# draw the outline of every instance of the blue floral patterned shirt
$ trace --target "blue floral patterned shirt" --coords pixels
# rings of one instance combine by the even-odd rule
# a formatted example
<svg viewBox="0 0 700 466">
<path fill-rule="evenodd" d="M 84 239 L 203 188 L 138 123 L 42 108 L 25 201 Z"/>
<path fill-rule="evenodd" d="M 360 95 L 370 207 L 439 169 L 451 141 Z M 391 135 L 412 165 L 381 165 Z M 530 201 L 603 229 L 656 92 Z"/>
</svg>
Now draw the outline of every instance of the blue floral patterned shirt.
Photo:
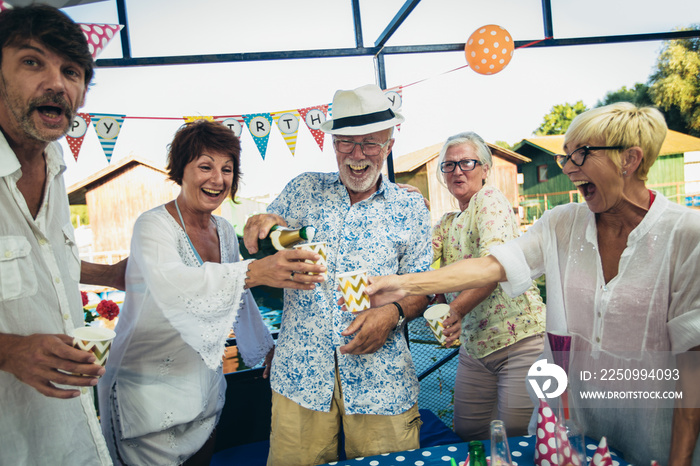
<svg viewBox="0 0 700 466">
<path fill-rule="evenodd" d="M 341 354 L 338 348 L 350 342 L 354 336 L 345 337 L 340 334 L 353 322 L 354 316 L 337 305 L 339 295 L 336 274 L 365 268 L 369 275 L 402 274 L 428 270 L 432 260 L 429 214 L 420 195 L 408 192 L 382 179 L 379 189 L 367 199 L 352 205 L 347 190 L 340 180 L 338 173 L 305 173 L 292 180 L 268 208 L 268 212 L 281 215 L 291 227 L 313 226 L 317 231 L 313 240 L 327 242 L 328 279 L 313 290 L 286 290 L 280 333 L 272 366 L 271 381 L 273 390 L 306 408 L 326 412 L 330 410 L 334 386 L 335 362 L 337 358 L 346 414 L 399 414 L 411 408 L 417 401 L 419 386 L 410 352 L 401 331 L 393 329 L 384 345 L 376 353 L 360 355 Z"/>
</svg>

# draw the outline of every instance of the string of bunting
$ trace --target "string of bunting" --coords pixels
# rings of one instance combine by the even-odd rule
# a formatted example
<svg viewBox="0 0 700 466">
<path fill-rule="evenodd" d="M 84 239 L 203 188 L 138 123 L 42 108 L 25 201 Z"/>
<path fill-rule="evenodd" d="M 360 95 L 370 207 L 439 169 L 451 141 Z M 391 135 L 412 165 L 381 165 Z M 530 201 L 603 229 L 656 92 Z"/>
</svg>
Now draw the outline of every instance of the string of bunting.
<svg viewBox="0 0 700 466">
<path fill-rule="evenodd" d="M 321 124 L 325 122 L 328 117 L 332 117 L 332 104 L 319 105 L 289 110 L 260 113 L 212 116 L 185 116 L 181 118 L 186 122 L 202 119 L 220 122 L 227 126 L 240 138 L 245 125 L 251 135 L 262 158 L 265 159 L 268 142 L 273 125 L 277 127 L 292 155 L 295 155 L 297 138 L 300 125 L 299 120 L 303 121 L 321 150 L 323 149 L 325 135 L 320 129 Z M 509 64 L 516 46 L 507 30 L 497 25 L 492 24 L 483 26 L 474 31 L 465 45 L 466 65 L 441 73 L 443 75 L 469 67 L 479 74 L 488 75 L 498 73 Z M 67 140 L 76 161 L 87 129 L 92 122 L 109 164 L 119 134 L 125 119 L 181 119 L 172 117 L 146 117 L 106 114 L 92 114 L 80 113 L 76 117 L 67 136 Z M 424 82 L 428 78 L 405 85 L 401 85 L 385 90 L 385 94 L 391 103 L 392 110 L 400 110 L 403 102 L 403 89 Z M 517 47 L 517 49 L 527 47 L 552 38 L 547 36 L 544 39 L 533 41 Z"/>
<path fill-rule="evenodd" d="M 110 164 L 113 151 L 125 120 L 132 119 L 159 119 L 182 120 L 187 123 L 200 119 L 220 122 L 231 129 L 237 137 L 241 137 L 244 127 L 248 129 L 263 160 L 265 157 L 269 138 L 273 125 L 277 127 L 292 155 L 295 155 L 297 137 L 302 119 L 322 152 L 323 150 L 325 135 L 320 129 L 322 123 L 332 116 L 332 103 L 289 110 L 247 114 L 170 117 L 152 117 L 120 115 L 116 114 L 77 113 L 66 136 L 66 140 L 77 163 L 84 138 L 89 127 L 93 126 L 108 162 Z M 385 90 L 385 94 L 390 102 L 393 110 L 400 110 L 402 106 L 402 85 Z"/>
<path fill-rule="evenodd" d="M 319 129 L 328 117 L 332 117 L 332 103 L 313 106 L 290 110 L 248 114 L 211 116 L 186 116 L 180 117 L 186 122 L 201 119 L 219 121 L 230 128 L 237 137 L 241 137 L 243 126 L 247 127 L 264 161 L 270 133 L 274 122 L 293 157 L 295 153 L 300 119 L 302 119 L 322 152 L 325 134 Z M 503 69 L 509 62 L 514 50 L 512 39 L 506 30 L 496 25 L 486 25 L 476 30 L 464 46 L 468 64 L 441 74 L 446 74 L 469 66 L 480 74 L 494 74 Z M 181 119 L 170 117 L 145 117 L 97 113 L 77 113 L 66 136 L 66 140 L 77 163 L 84 138 L 89 127 L 93 126 L 108 162 L 111 163 L 112 154 L 125 120 L 130 119 Z M 90 51 L 94 60 L 116 34 L 122 29 L 123 25 L 105 24 L 79 24 L 87 40 Z M 392 110 L 401 110 L 403 98 L 403 88 L 420 83 L 426 79 L 402 86 L 398 86 L 385 90 L 385 94 L 391 103 Z M 0 11 L 12 8 L 11 4 L 0 0 Z M 534 41 L 517 48 L 527 47 L 541 41 Z"/>
</svg>

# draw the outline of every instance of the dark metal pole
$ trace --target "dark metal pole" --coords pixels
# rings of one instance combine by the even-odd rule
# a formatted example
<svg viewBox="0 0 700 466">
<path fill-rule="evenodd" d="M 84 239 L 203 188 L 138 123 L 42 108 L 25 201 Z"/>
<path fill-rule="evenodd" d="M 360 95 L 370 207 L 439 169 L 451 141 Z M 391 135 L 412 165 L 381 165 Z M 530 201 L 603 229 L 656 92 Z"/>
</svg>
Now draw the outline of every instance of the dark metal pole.
<svg viewBox="0 0 700 466">
<path fill-rule="evenodd" d="M 117 8 L 119 24 L 124 26 L 120 32 L 121 43 L 122 47 L 122 53 L 123 59 L 131 59 L 130 43 L 129 34 L 128 20 L 126 8 L 125 0 L 116 0 L 116 4 Z"/>
<path fill-rule="evenodd" d="M 376 72 L 376 80 L 378 85 L 381 89 L 385 90 L 387 86 L 386 83 L 386 74 L 384 58 L 384 54 L 381 52 L 374 56 Z M 389 152 L 387 159 L 387 168 L 389 180 L 392 182 L 395 182 L 395 177 L 393 159 L 393 152 Z"/>
<path fill-rule="evenodd" d="M 551 0 L 542 0 L 542 8 L 543 18 L 544 34 L 545 38 L 552 38 L 554 34 L 553 31 L 553 24 L 551 6 Z"/>
</svg>

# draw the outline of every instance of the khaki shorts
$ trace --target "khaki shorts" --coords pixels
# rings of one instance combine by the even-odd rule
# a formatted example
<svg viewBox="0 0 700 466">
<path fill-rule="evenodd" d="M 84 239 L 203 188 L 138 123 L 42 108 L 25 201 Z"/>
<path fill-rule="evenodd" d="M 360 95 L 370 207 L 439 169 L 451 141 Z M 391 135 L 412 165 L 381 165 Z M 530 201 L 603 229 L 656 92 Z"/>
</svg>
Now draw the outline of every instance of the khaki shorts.
<svg viewBox="0 0 700 466">
<path fill-rule="evenodd" d="M 345 438 L 345 451 L 348 459 L 419 448 L 419 437 L 421 422 L 417 405 L 398 415 L 367 415 L 363 414 L 345 415 L 337 369 L 336 369 L 336 379 L 330 412 L 324 412 L 307 409 L 273 391 L 272 396 L 272 421 L 270 441 L 270 450 L 266 466 L 309 466 L 327 463 L 338 460 L 338 451 L 341 421 Z"/>
</svg>

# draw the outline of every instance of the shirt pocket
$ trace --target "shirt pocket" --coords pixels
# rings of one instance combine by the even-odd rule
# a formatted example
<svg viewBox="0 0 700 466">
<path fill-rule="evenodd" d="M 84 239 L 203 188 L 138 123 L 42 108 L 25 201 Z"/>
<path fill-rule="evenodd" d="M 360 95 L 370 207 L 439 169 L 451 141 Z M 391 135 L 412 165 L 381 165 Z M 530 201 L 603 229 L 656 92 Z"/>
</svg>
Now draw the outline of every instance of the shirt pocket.
<svg viewBox="0 0 700 466">
<path fill-rule="evenodd" d="M 38 291 L 38 286 L 36 274 L 31 258 L 31 246 L 28 240 L 22 236 L 5 236 L 0 238 L 0 301 L 7 301 L 21 298 L 33 295 Z"/>
<path fill-rule="evenodd" d="M 67 264 L 70 277 L 76 282 L 80 282 L 81 262 L 79 255 L 79 250 L 74 237 L 74 232 L 72 224 L 68 223 L 63 227 L 64 241 L 66 252 L 65 250 Z"/>
</svg>

